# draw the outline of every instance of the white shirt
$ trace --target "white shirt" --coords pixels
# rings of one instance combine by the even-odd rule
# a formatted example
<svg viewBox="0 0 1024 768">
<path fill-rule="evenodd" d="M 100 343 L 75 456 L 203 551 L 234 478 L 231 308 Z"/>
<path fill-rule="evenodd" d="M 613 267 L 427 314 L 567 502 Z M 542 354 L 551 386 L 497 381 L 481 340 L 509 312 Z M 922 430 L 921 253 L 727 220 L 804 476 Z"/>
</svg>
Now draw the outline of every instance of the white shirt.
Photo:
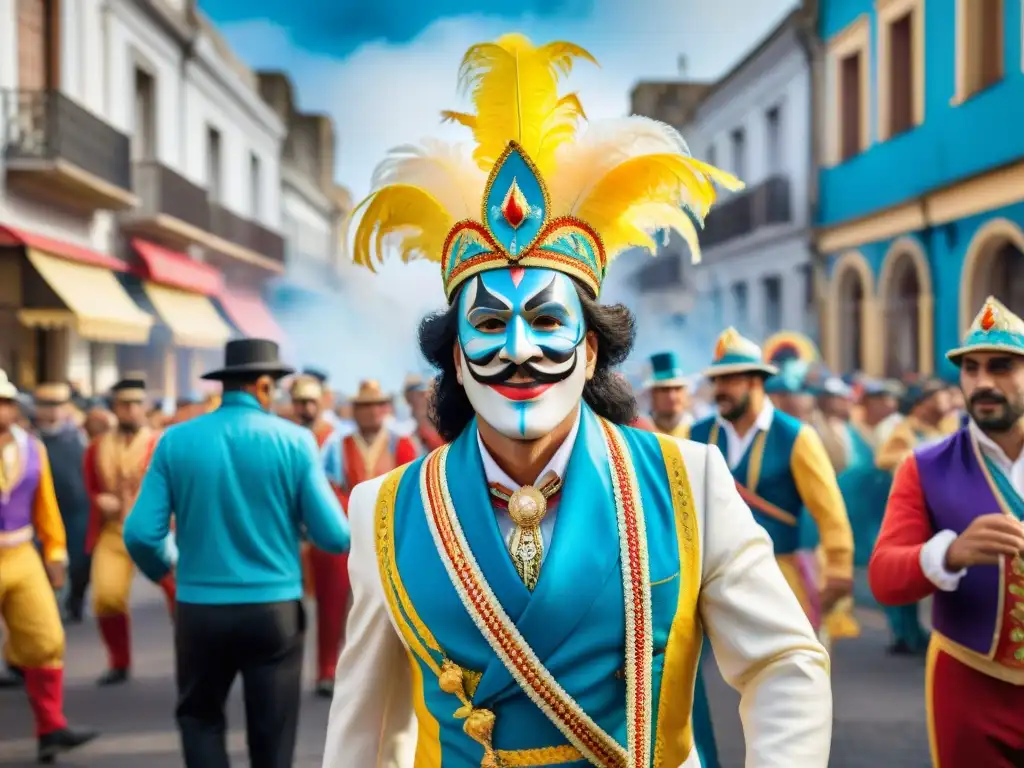
<svg viewBox="0 0 1024 768">
<path fill-rule="evenodd" d="M 550 471 L 555 473 L 558 477 L 564 479 L 566 470 L 579 429 L 580 421 L 580 410 L 578 410 L 576 419 L 567 437 L 535 480 L 535 485 Z M 478 431 L 477 440 L 487 482 L 499 484 L 513 491 L 523 487 L 509 477 L 505 471 L 501 469 L 486 448 Z M 541 564 L 547 555 L 548 547 L 545 543 L 550 542 L 557 514 L 557 505 L 553 505 L 540 523 L 542 549 L 541 554 Z M 497 508 L 496 512 L 498 526 L 507 547 L 511 544 L 512 537 L 517 526 L 506 509 Z"/>
<path fill-rule="evenodd" d="M 925 576 L 943 591 L 955 591 L 961 579 L 966 573 L 966 569 L 954 573 L 947 570 L 945 566 L 947 551 L 957 536 L 953 530 L 943 530 L 934 535 L 922 548 L 920 555 L 920 563 Z M 978 427 L 973 419 L 968 422 L 971 433 L 978 443 L 981 452 L 1003 472 L 1016 492 L 1024 498 L 1024 453 L 1012 462 L 1002 449 Z"/>
<path fill-rule="evenodd" d="M 727 459 L 730 469 L 735 469 L 740 463 L 760 431 L 766 432 L 771 428 L 775 410 L 771 402 L 765 397 L 764 404 L 753 425 L 742 437 L 739 436 L 733 424 L 724 418 L 720 414 L 716 414 L 716 419 L 719 426 L 727 435 Z"/>
</svg>

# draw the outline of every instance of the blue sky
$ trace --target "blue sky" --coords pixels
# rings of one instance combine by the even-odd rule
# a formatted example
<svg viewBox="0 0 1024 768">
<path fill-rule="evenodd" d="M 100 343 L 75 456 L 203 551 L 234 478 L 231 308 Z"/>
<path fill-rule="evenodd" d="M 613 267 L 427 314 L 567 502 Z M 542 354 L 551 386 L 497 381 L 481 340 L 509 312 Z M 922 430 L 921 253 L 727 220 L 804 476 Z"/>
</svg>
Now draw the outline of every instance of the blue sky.
<svg viewBox="0 0 1024 768">
<path fill-rule="evenodd" d="M 522 32 L 539 42 L 563 38 L 587 47 L 601 63 L 601 69 L 581 65 L 569 85 L 579 92 L 591 119 L 626 114 L 630 90 L 638 80 L 676 78 L 680 54 L 687 58 L 687 76 L 698 80 L 720 76 L 795 5 L 791 0 L 460 0 L 200 0 L 201 7 L 213 18 L 242 59 L 254 68 L 285 69 L 295 82 L 300 109 L 329 113 L 334 119 L 338 136 L 337 178 L 358 197 L 367 192 L 370 172 L 388 148 L 428 136 L 459 139 L 462 130 L 438 124 L 438 110 L 462 106 L 456 97 L 455 80 L 459 59 L 469 45 L 511 31 Z"/>
</svg>

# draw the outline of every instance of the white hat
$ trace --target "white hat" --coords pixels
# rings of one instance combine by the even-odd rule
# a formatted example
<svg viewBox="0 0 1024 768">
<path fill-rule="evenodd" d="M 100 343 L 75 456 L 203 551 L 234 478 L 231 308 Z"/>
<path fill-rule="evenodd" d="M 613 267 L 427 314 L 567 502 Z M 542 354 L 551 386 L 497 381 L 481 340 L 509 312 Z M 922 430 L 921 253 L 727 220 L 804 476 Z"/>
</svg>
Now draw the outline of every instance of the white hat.
<svg viewBox="0 0 1024 768">
<path fill-rule="evenodd" d="M 0 400 L 17 400 L 19 397 L 19 391 L 9 379 L 5 371 L 0 368 Z"/>
</svg>

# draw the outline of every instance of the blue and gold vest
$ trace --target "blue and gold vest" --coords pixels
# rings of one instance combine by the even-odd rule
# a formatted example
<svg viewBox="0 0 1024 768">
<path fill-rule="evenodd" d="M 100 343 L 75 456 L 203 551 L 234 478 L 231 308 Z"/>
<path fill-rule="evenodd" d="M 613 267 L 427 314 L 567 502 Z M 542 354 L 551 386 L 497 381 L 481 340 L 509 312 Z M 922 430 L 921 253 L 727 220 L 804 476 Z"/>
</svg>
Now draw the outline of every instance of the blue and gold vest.
<svg viewBox="0 0 1024 768">
<path fill-rule="evenodd" d="M 798 420 L 776 409 L 769 430 L 758 434 L 737 466 L 731 469 L 734 478 L 747 489 L 792 517 L 792 521 L 784 521 L 766 514 L 751 503 L 752 511 L 756 520 L 771 536 L 776 556 L 792 554 L 800 548 L 800 519 L 803 514 L 803 503 L 791 469 L 791 459 L 799 432 L 804 425 Z M 728 456 L 728 435 L 718 426 L 716 417 L 711 416 L 695 424 L 691 431 L 691 440 L 707 444 L 714 441 L 724 455 Z"/>
<path fill-rule="evenodd" d="M 521 582 L 498 528 L 477 443 L 475 421 L 452 443 L 447 459 L 447 489 L 470 550 L 505 613 L 551 675 L 593 721 L 625 748 L 626 744 L 625 611 L 617 515 L 608 454 L 599 418 L 584 404 L 579 432 L 570 458 L 551 542 L 533 594 Z M 377 503 L 377 555 L 390 610 L 409 651 L 418 728 L 415 768 L 478 768 L 484 759 L 485 749 L 464 730 L 474 709 L 494 713 L 492 744 L 500 765 L 589 765 L 518 684 L 487 642 L 451 581 L 427 517 L 425 457 L 392 472 L 384 482 Z M 697 609 L 700 574 L 700 537 L 694 503 L 678 442 L 666 437 L 626 427 L 617 427 L 624 440 L 640 494 L 646 526 L 653 630 L 652 766 L 677 768 L 692 751 L 691 705 L 702 634 Z M 464 684 L 455 696 L 449 674 L 454 668 Z"/>
</svg>

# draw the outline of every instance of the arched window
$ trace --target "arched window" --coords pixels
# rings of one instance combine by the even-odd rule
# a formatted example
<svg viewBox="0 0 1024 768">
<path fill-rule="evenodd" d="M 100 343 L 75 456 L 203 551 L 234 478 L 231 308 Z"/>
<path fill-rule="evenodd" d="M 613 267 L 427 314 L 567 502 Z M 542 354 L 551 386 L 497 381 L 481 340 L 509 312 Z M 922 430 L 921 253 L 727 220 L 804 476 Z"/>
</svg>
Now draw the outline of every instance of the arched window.
<svg viewBox="0 0 1024 768">
<path fill-rule="evenodd" d="M 838 288 L 839 305 L 837 314 L 838 326 L 836 335 L 839 346 L 836 357 L 843 372 L 859 371 L 864 369 L 863 350 L 863 331 L 866 287 L 861 272 L 854 268 L 847 268 L 842 271 Z"/>
<path fill-rule="evenodd" d="M 886 283 L 883 309 L 885 320 L 885 376 L 895 378 L 919 371 L 921 337 L 920 310 L 922 287 L 917 263 L 909 253 L 895 255 L 895 260 L 891 267 L 892 271 Z"/>
</svg>

